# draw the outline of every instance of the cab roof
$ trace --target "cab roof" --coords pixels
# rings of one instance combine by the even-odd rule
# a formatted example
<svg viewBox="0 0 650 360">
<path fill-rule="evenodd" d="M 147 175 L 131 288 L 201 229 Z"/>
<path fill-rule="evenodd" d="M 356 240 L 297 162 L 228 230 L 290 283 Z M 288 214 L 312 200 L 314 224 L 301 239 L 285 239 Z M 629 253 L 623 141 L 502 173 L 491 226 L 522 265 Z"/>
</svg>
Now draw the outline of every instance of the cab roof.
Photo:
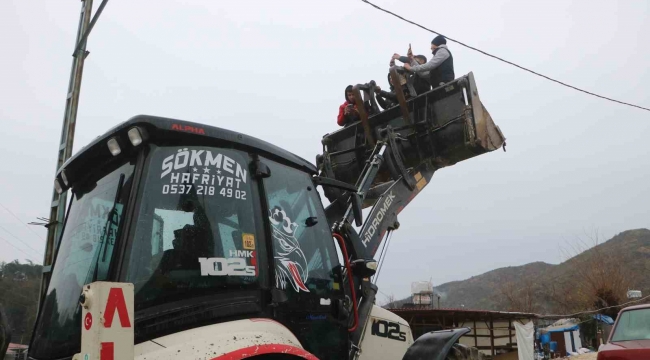
<svg viewBox="0 0 650 360">
<path fill-rule="evenodd" d="M 263 156 L 279 161 L 312 174 L 317 174 L 317 168 L 310 162 L 286 150 L 265 141 L 240 133 L 212 126 L 181 120 L 145 115 L 138 115 L 114 127 L 94 140 L 79 151 L 61 166 L 57 173 L 57 178 L 63 169 L 78 170 L 104 157 L 108 158 L 112 157 L 106 143 L 113 137 L 117 137 L 121 146 L 129 146 L 127 132 L 131 127 L 138 126 L 144 128 L 152 142 L 166 141 L 173 144 L 179 140 L 192 141 L 209 146 L 225 146 L 239 148 L 246 151 L 251 151 Z"/>
</svg>

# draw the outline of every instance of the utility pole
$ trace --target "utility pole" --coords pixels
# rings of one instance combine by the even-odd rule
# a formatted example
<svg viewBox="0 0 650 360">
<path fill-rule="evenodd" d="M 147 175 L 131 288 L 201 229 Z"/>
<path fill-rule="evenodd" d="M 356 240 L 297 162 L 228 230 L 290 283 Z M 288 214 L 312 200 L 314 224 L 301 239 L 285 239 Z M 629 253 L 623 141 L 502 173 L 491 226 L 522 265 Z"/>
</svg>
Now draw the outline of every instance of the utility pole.
<svg viewBox="0 0 650 360">
<path fill-rule="evenodd" d="M 66 104 L 55 172 L 71 157 L 72 153 L 77 113 L 84 63 L 85 59 L 89 53 L 86 49 L 87 38 L 108 0 L 103 0 L 91 21 L 93 0 L 81 0 L 82 4 L 75 47 L 72 55 L 73 59 L 68 91 L 66 95 Z M 49 222 L 46 226 L 48 230 L 43 265 L 43 272 L 40 295 L 41 302 L 48 286 L 52 271 L 52 264 L 60 236 L 65 215 L 67 196 L 66 192 L 59 194 L 54 188 L 51 204 Z"/>
</svg>

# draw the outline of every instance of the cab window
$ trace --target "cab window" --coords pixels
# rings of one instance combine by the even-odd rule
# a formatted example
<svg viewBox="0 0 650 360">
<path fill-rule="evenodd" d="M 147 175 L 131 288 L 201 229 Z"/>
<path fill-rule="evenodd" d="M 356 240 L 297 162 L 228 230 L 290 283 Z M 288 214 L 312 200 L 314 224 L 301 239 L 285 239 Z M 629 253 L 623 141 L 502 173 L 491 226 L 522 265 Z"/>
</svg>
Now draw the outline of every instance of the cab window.
<svg viewBox="0 0 650 360">
<path fill-rule="evenodd" d="M 288 292 L 309 293 L 326 296 L 336 287 L 333 280 L 333 269 L 339 266 L 336 251 L 319 196 L 308 173 L 268 160 L 264 160 L 271 170 L 271 176 L 264 179 L 264 187 L 269 211 L 268 216 L 272 234 L 273 258 L 275 269 L 275 286 Z"/>
<path fill-rule="evenodd" d="M 249 157 L 247 153 L 231 149 L 198 146 L 154 147 L 149 157 L 148 169 L 145 174 L 135 233 L 125 281 L 134 283 L 136 310 L 173 301 L 237 290 L 255 289 L 259 287 L 260 263 L 262 256 L 257 253 L 260 249 L 256 225 L 259 218 L 256 213 L 252 191 L 254 181 L 248 172 Z"/>
</svg>

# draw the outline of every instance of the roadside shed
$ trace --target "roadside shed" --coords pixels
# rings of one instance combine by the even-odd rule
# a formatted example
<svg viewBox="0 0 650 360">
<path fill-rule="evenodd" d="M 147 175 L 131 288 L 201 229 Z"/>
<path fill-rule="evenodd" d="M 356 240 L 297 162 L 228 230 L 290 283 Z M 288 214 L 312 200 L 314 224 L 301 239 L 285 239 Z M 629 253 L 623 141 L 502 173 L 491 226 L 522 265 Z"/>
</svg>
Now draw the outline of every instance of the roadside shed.
<svg viewBox="0 0 650 360">
<path fill-rule="evenodd" d="M 404 308 L 388 309 L 404 319 L 410 324 L 415 339 L 425 333 L 432 331 L 462 327 L 470 327 L 471 331 L 460 339 L 460 344 L 476 347 L 484 354 L 492 357 L 517 350 L 517 340 L 514 322 L 526 324 L 536 318 L 537 314 L 529 313 L 460 309 L 446 309 L 423 307 L 410 307 Z"/>
<path fill-rule="evenodd" d="M 570 352 L 576 353 L 582 346 L 580 335 L 579 322 L 575 319 L 564 319 L 556 321 L 553 325 L 540 329 L 540 334 L 550 334 L 550 342 L 557 342 L 557 352 L 563 356 L 566 356 Z"/>
</svg>

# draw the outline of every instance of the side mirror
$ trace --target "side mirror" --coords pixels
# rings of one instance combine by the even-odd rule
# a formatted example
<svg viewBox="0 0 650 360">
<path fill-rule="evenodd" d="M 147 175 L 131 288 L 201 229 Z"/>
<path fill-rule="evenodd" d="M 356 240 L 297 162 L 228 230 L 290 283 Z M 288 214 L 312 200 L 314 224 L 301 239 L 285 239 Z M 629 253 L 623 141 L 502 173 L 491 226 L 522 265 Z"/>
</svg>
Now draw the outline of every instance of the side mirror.
<svg viewBox="0 0 650 360">
<path fill-rule="evenodd" d="M 347 295 L 342 299 L 333 299 L 331 305 L 332 317 L 339 323 L 343 325 L 347 325 L 350 320 L 350 301 Z"/>
<path fill-rule="evenodd" d="M 354 260 L 351 264 L 353 275 L 362 278 L 368 278 L 372 276 L 376 273 L 377 269 L 377 262 L 373 259 L 357 259 L 359 260 Z"/>
<path fill-rule="evenodd" d="M 334 179 L 326 177 L 318 176 L 314 176 L 312 179 L 316 185 L 320 185 L 326 187 L 331 187 L 339 189 L 346 191 L 350 194 L 350 202 L 352 206 L 352 209 L 356 226 L 361 227 L 363 219 L 362 210 L 362 200 L 360 196 L 357 192 L 357 188 L 353 185 Z"/>
</svg>

